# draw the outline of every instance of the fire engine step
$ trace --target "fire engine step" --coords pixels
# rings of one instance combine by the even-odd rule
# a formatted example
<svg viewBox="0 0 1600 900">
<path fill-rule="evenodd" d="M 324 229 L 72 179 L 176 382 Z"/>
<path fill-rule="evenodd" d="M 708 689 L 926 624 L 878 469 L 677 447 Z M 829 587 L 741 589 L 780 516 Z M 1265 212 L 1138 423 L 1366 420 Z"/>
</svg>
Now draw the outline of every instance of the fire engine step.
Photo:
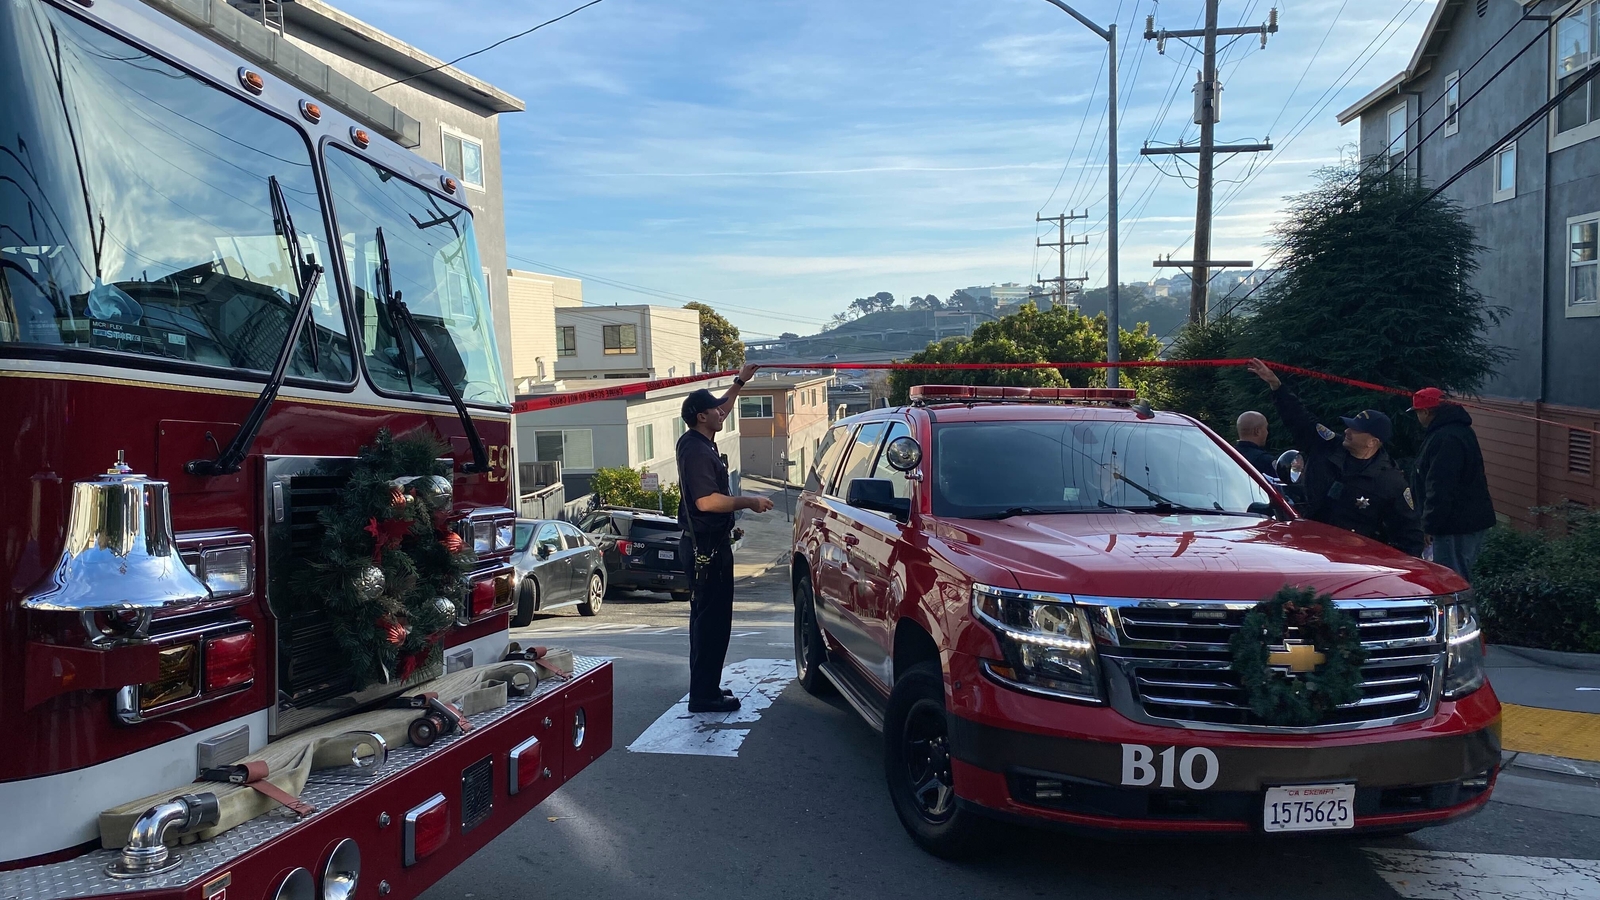
<svg viewBox="0 0 1600 900">
<path fill-rule="evenodd" d="M 830 681 L 849 704 L 880 734 L 884 728 L 884 701 L 875 690 L 864 684 L 848 665 L 828 659 L 820 667 L 820 671 Z"/>
</svg>

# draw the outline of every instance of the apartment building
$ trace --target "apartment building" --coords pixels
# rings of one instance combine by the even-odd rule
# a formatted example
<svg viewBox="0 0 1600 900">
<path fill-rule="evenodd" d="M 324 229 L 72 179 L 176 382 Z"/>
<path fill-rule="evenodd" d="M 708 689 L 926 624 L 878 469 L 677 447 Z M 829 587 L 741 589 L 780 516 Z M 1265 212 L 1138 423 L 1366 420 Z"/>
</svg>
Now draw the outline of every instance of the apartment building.
<svg viewBox="0 0 1600 900">
<path fill-rule="evenodd" d="M 737 405 L 744 472 L 793 483 L 803 482 L 809 465 L 813 464 L 831 418 L 828 388 L 834 376 L 818 373 L 760 373 L 741 391 Z"/>
<path fill-rule="evenodd" d="M 519 395 L 556 380 L 557 338 L 555 310 L 559 304 L 582 306 L 582 282 L 578 279 L 512 269 L 507 271 L 511 341 L 511 384 Z"/>
<path fill-rule="evenodd" d="M 555 310 L 556 357 L 555 373 L 562 379 L 620 379 L 637 378 L 660 379 L 694 375 L 700 371 L 701 345 L 699 314 L 695 310 L 648 305 L 584 306 L 565 297 L 557 302 Z"/>
<path fill-rule="evenodd" d="M 1357 124 L 1362 158 L 1386 161 L 1429 183 L 1443 182 L 1485 151 L 1494 151 L 1488 162 L 1469 172 L 1444 193 L 1460 205 L 1485 248 L 1473 283 L 1481 293 L 1510 312 L 1489 336 L 1516 356 L 1483 391 L 1491 410 L 1472 410 L 1498 512 L 1505 519 L 1533 525 L 1532 508 L 1569 503 L 1592 507 L 1600 503 L 1592 433 L 1600 424 L 1600 379 L 1592 362 L 1600 331 L 1600 119 L 1600 81 L 1588 83 L 1518 139 L 1498 144 L 1516 125 L 1600 60 L 1600 2 L 1570 4 L 1541 0 L 1440 0 L 1407 67 L 1338 115 L 1342 124 Z M 1571 8 L 1533 48 L 1512 63 L 1507 61 L 1547 25 L 1547 17 Z M 1558 423 L 1539 426 L 1531 417 Z"/>
</svg>

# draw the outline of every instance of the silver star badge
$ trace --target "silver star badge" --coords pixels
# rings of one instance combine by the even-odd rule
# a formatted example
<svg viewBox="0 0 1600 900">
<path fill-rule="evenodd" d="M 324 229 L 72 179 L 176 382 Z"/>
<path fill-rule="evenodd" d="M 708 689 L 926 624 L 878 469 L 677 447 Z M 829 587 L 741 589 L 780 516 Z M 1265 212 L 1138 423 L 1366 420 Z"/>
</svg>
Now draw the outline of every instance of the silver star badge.
<svg viewBox="0 0 1600 900">
<path fill-rule="evenodd" d="M 1356 499 L 1356 506 L 1361 509 L 1367 509 L 1370 504 L 1370 498 L 1363 496 L 1361 496 Z"/>
</svg>

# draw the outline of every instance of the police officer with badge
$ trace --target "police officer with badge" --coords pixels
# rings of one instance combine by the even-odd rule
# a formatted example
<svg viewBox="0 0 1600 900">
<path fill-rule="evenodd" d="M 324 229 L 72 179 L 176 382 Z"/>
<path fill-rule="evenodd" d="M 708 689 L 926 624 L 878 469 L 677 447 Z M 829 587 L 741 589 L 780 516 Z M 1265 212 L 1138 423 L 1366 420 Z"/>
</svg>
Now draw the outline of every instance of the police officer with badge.
<svg viewBox="0 0 1600 900">
<path fill-rule="evenodd" d="M 1290 431 L 1305 463 L 1301 481 L 1305 502 L 1296 509 L 1307 518 L 1374 538 L 1413 556 L 1422 554 L 1424 537 L 1408 480 L 1383 447 L 1392 438 L 1392 422 L 1382 411 L 1367 409 L 1352 417 L 1341 417 L 1345 427 L 1343 438 L 1319 423 L 1300 401 L 1260 359 L 1252 359 L 1247 367 L 1271 388 L 1275 407 Z"/>
</svg>

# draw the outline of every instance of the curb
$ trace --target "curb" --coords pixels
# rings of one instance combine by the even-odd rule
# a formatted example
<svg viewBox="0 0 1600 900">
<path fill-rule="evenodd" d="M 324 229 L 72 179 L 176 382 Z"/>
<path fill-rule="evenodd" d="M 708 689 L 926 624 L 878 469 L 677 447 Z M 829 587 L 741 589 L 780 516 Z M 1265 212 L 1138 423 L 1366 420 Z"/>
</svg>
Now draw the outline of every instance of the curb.
<svg viewBox="0 0 1600 900">
<path fill-rule="evenodd" d="M 1556 651 L 1533 648 L 1527 648 L 1501 644 L 1495 644 L 1495 648 L 1517 657 L 1551 667 L 1584 671 L 1600 671 L 1600 654 Z"/>
<path fill-rule="evenodd" d="M 1596 787 L 1600 787 L 1600 763 L 1574 759 L 1548 756 L 1527 752 L 1504 751 L 1501 765 L 1508 769 L 1522 769 L 1549 775 L 1561 776 L 1563 780 L 1574 779 L 1585 781 Z"/>
</svg>

